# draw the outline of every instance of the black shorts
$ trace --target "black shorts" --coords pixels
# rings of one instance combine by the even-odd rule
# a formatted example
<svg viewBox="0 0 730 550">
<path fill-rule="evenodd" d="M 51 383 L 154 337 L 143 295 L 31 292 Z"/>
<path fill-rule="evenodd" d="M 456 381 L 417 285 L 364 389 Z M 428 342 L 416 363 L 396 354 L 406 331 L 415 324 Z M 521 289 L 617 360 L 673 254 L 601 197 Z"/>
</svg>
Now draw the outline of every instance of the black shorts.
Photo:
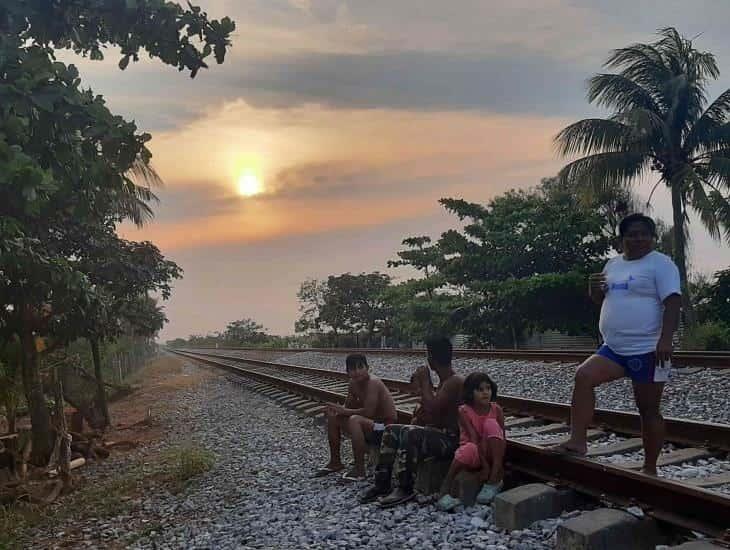
<svg viewBox="0 0 730 550">
<path fill-rule="evenodd" d="M 365 435 L 365 440 L 369 446 L 380 446 L 385 428 L 385 424 L 376 422 L 374 425 L 373 430 Z"/>
</svg>

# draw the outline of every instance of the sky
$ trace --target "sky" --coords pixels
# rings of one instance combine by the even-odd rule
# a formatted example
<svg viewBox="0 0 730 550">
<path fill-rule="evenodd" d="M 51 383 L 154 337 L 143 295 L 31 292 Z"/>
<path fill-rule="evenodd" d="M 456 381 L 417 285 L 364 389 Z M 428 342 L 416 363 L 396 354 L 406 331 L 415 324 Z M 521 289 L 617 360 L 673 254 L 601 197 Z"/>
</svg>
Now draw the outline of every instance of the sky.
<svg viewBox="0 0 730 550">
<path fill-rule="evenodd" d="M 730 43 L 725 36 L 730 7 L 728 0 L 513 0 L 506 2 L 483 0 L 197 0 L 211 18 L 231 17 L 238 25 L 225 63 L 200 72 L 195 80 L 159 62 L 143 59 L 120 72 L 118 53 L 110 48 L 104 61 L 90 61 L 66 52 L 59 57 L 80 67 L 84 85 L 105 96 L 111 111 L 135 120 L 141 130 L 151 133 L 152 164 L 163 180 L 154 221 L 141 229 L 120 228 L 126 238 L 151 241 L 186 271 L 165 308 L 170 321 L 160 336 L 162 340 L 223 330 L 228 322 L 249 316 L 276 334 L 291 334 L 298 312 L 296 293 L 302 280 L 347 272 L 383 271 L 402 279 L 409 274 L 386 266 L 406 236 L 429 235 L 434 238 L 459 223 L 436 202 L 444 196 L 483 202 L 511 188 L 530 188 L 565 164 L 556 154 L 551 140 L 562 127 L 583 117 L 599 114 L 585 99 L 586 79 L 600 70 L 611 48 L 653 40 L 656 29 L 674 25 L 698 47 L 715 53 L 723 74 L 710 91 L 713 98 L 730 86 Z M 693 219 L 691 260 L 694 270 L 707 273 L 730 265 L 730 248 L 714 243 Z M 671 218 L 668 194 L 662 189 L 654 195 L 652 215 Z M 636 186 L 640 195 L 648 196 L 652 181 Z M 261 191 L 250 197 L 240 192 Z"/>
</svg>

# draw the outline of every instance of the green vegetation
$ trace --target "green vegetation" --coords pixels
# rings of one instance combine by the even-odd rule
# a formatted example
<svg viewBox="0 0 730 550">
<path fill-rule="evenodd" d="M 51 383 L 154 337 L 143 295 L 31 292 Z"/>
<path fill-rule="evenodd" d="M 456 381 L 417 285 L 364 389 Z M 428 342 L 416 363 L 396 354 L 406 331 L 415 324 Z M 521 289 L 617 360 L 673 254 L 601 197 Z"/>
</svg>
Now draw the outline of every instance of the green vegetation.
<svg viewBox="0 0 730 550">
<path fill-rule="evenodd" d="M 90 345 L 97 378 L 97 399 L 108 424 L 101 364 L 101 342 L 115 340 L 122 334 L 151 338 L 166 320 L 160 306 L 149 297 L 154 292 L 164 300 L 169 296 L 171 282 L 182 275 L 180 268 L 164 258 L 152 243 L 120 240 L 115 227 L 124 220 L 140 225 L 152 218 L 153 187 L 160 181 L 150 166 L 149 134 L 139 132 L 135 124 L 111 113 L 102 97 L 82 87 L 77 67 L 57 61 L 54 52 L 64 48 L 94 59 L 103 59 L 103 49 L 114 45 L 121 51 L 120 70 L 144 52 L 195 77 L 210 55 L 222 63 L 235 25 L 229 19 L 211 20 L 197 7 L 156 0 L 121 2 L 114 0 L 77 0 L 47 3 L 7 0 L 0 7 L 0 236 L 0 347 L 17 346 L 20 351 L 11 371 L 20 370 L 33 433 L 33 462 L 46 463 L 52 447 L 50 418 L 39 370 L 44 356 L 84 337 Z"/>
<path fill-rule="evenodd" d="M 215 460 L 214 455 L 209 451 L 191 444 L 186 444 L 172 450 L 168 453 L 166 461 L 170 464 L 171 470 L 171 475 L 173 480 L 183 483 L 209 470 L 213 467 Z"/>
</svg>

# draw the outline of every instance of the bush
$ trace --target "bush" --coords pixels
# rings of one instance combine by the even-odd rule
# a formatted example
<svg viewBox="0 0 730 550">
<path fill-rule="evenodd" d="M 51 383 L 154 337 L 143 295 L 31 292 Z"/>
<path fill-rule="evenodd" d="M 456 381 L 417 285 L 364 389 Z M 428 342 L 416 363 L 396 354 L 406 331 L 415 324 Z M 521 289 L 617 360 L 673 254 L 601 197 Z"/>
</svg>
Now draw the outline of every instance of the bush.
<svg viewBox="0 0 730 550">
<path fill-rule="evenodd" d="M 698 325 L 686 331 L 683 338 L 683 348 L 690 350 L 717 351 L 723 351 L 730 350 L 730 327 L 724 323 L 716 321 L 710 321 Z"/>
</svg>

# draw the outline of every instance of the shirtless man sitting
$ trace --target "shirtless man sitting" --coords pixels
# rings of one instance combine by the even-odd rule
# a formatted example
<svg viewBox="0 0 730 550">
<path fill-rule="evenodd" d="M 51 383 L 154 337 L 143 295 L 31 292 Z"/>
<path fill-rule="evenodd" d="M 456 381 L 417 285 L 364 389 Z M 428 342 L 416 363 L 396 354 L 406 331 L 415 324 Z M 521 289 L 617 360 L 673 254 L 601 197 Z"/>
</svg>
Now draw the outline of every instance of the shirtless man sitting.
<svg viewBox="0 0 730 550">
<path fill-rule="evenodd" d="M 464 379 L 452 369 L 452 344 L 446 337 L 428 339 L 426 343 L 428 367 L 420 367 L 412 377 L 413 390 L 421 396 L 421 402 L 410 425 L 392 425 L 387 427 L 383 435 L 374 483 L 360 498 L 361 503 L 371 502 L 381 497 L 380 507 L 391 507 L 414 498 L 414 486 L 418 462 L 430 457 L 441 459 L 451 459 L 459 444 L 458 408 L 461 403 Z M 434 371 L 439 377 L 439 384 L 435 391 L 432 384 L 430 370 Z M 391 490 L 391 476 L 396 478 L 396 486 Z"/>
<path fill-rule="evenodd" d="M 396 422 L 397 416 L 395 404 L 391 394 L 383 382 L 377 377 L 370 375 L 366 357 L 361 354 L 349 354 L 346 359 L 346 370 L 350 380 L 347 397 L 344 406 L 337 404 L 328 404 L 326 411 L 328 438 L 330 450 L 330 459 L 327 465 L 317 471 L 314 477 L 319 477 L 343 470 L 344 466 L 341 461 L 340 444 L 343 430 L 350 434 L 354 459 L 354 468 L 344 474 L 343 479 L 352 481 L 365 479 L 365 454 L 367 444 L 379 445 L 385 426 Z"/>
</svg>

